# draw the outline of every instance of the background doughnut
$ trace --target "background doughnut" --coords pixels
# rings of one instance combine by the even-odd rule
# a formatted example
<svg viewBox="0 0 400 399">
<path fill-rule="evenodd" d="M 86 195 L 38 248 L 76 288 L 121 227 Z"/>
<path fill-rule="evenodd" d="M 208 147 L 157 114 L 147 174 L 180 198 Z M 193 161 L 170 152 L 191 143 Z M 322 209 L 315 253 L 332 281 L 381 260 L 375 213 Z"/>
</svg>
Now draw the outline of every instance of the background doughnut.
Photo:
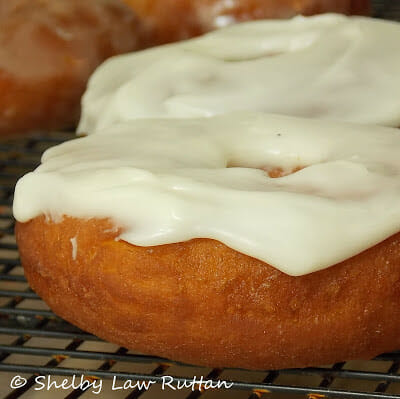
<svg viewBox="0 0 400 399">
<path fill-rule="evenodd" d="M 139 44 L 140 29 L 136 17 L 131 9 L 118 0 L 0 0 L 0 135 L 42 129 L 73 127 L 79 118 L 80 106 L 80 98 L 86 86 L 87 79 L 94 69 L 105 59 L 113 55 L 135 50 Z"/>
<path fill-rule="evenodd" d="M 214 31 L 198 38 L 113 58 L 99 67 L 92 76 L 82 101 L 82 115 L 77 132 L 90 134 L 118 123 L 141 118 L 183 118 L 204 117 L 247 110 L 312 118 L 344 121 L 396 127 L 400 126 L 400 76 L 398 72 L 400 68 L 400 23 L 364 17 L 347 17 L 336 13 L 306 17 L 296 17 L 286 20 L 266 20 L 243 23 Z"/>
<path fill-rule="evenodd" d="M 134 9 L 143 21 L 147 30 L 148 44 L 152 45 L 166 43 L 189 38 L 232 23 L 265 18 L 289 18 L 297 14 L 310 15 L 331 12 L 366 15 L 370 10 L 370 0 L 364 0 L 251 0 L 123 0 Z"/>
</svg>

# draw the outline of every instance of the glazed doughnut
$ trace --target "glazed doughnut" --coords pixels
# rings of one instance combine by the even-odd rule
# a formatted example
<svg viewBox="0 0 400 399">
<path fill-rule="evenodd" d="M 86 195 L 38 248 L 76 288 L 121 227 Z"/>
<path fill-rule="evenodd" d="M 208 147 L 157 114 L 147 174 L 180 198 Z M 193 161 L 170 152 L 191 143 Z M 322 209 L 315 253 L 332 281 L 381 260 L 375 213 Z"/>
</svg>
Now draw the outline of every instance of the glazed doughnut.
<svg viewBox="0 0 400 399">
<path fill-rule="evenodd" d="M 4 134 L 42 129 L 73 127 L 79 119 L 80 99 L 90 74 L 103 60 L 113 55 L 135 50 L 138 45 L 138 23 L 131 9 L 118 0 L 0 0 L 0 134 Z"/>
<path fill-rule="evenodd" d="M 200 365 L 257 369 L 299 367 L 373 356 L 400 347 L 400 202 L 400 132 L 396 129 L 320 121 L 265 114 L 238 113 L 200 119 L 138 120 L 54 147 L 44 154 L 41 166 L 17 182 L 14 200 L 14 214 L 17 220 L 17 241 L 29 283 L 57 314 L 93 334 L 137 351 Z"/>
<path fill-rule="evenodd" d="M 330 12 L 349 14 L 367 15 L 370 10 L 370 0 L 271 0 L 267 1 L 263 0 L 177 0 L 123 0 L 134 9 L 144 23 L 150 45 L 166 43 L 190 38 L 221 27 L 235 23 L 249 20 L 275 18 L 289 18 L 299 14 L 308 15 Z"/>
<path fill-rule="evenodd" d="M 400 23 L 383 21 L 362 17 L 349 17 L 333 14 L 312 17 L 297 17 L 287 21 L 257 21 L 240 24 L 210 33 L 200 38 L 118 57 L 105 62 L 92 76 L 83 99 L 83 111 L 78 131 L 89 134 L 118 123 L 140 118 L 178 118 L 201 117 L 237 111 L 261 111 L 296 116 L 400 127 L 400 40 Z"/>
</svg>

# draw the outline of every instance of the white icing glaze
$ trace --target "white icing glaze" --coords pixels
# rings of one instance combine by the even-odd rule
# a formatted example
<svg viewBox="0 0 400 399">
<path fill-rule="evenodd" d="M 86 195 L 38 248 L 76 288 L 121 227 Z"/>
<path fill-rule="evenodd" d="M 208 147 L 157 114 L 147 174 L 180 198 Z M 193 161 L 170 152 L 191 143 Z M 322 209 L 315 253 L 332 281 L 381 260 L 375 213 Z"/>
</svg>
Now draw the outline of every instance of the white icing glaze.
<svg viewBox="0 0 400 399">
<path fill-rule="evenodd" d="M 325 268 L 350 257 L 400 231 L 400 134 L 398 129 L 337 123 L 264 114 L 239 113 L 208 118 L 190 119 L 141 120 L 120 125 L 94 135 L 64 143 L 45 152 L 40 168 L 19 180 L 15 191 L 14 214 L 18 221 L 25 222 L 43 213 L 56 221 L 64 214 L 82 218 L 109 217 L 125 229 L 119 238 L 136 245 L 149 246 L 183 241 L 198 237 L 217 239 L 234 249 L 264 261 L 291 275 L 301 275 Z M 289 172 L 300 165 L 305 168 L 289 176 L 272 179 L 260 168 L 280 168 Z"/>
<path fill-rule="evenodd" d="M 112 58 L 99 67 L 92 77 L 83 100 L 83 112 L 78 131 L 88 134 L 116 123 L 139 118 L 200 117 L 242 110 L 271 112 L 281 114 L 393 126 L 400 127 L 400 24 L 361 17 L 348 17 L 332 14 L 312 17 L 297 17 L 291 20 L 250 22 L 228 27 L 193 40 Z"/>
</svg>

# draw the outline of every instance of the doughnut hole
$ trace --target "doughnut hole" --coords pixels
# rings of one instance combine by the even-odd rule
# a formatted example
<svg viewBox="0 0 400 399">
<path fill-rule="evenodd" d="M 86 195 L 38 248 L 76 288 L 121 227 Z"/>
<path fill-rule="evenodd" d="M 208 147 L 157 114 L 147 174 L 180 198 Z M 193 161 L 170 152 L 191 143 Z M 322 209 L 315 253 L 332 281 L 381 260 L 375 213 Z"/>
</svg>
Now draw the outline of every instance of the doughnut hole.
<svg viewBox="0 0 400 399">
<path fill-rule="evenodd" d="M 298 166 L 300 167 L 296 167 L 290 171 L 285 170 L 279 167 L 269 168 L 260 168 L 260 169 L 265 171 L 271 178 L 278 178 L 287 176 L 295 173 L 303 169 L 305 167 Z"/>
<path fill-rule="evenodd" d="M 240 165 L 232 162 L 233 163 L 228 163 L 227 168 L 243 167 L 245 168 L 258 169 L 263 171 L 267 173 L 270 178 L 279 178 L 287 176 L 295 173 L 305 168 L 305 166 L 298 166 L 290 170 L 284 169 L 280 167 L 275 167 L 266 165 L 257 167 L 253 166 L 244 165 Z"/>
</svg>

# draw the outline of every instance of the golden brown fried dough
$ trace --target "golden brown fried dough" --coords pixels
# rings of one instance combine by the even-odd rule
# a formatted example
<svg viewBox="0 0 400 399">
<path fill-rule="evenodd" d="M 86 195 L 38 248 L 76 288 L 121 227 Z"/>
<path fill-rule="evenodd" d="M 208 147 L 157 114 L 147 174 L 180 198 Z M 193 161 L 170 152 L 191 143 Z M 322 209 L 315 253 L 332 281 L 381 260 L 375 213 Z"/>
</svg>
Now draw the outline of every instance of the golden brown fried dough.
<svg viewBox="0 0 400 399">
<path fill-rule="evenodd" d="M 138 247 L 115 239 L 119 234 L 110 221 L 95 219 L 86 220 L 67 217 L 60 223 L 47 222 L 44 217 L 38 217 L 27 223 L 17 223 L 17 239 L 25 272 L 31 286 L 49 305 L 55 313 L 81 328 L 107 340 L 144 353 L 201 365 L 255 369 L 274 369 L 324 364 L 356 358 L 370 358 L 382 352 L 400 348 L 400 233 L 346 261 L 321 271 L 299 277 L 291 277 L 260 261 L 240 253 L 216 241 L 208 239 L 196 239 L 186 242 L 150 247 Z"/>
<path fill-rule="evenodd" d="M 133 8 L 147 27 L 148 37 L 148 45 L 152 45 L 176 41 L 193 37 L 230 23 L 259 19 L 276 18 L 289 18 L 299 14 L 308 15 L 330 12 L 334 12 L 346 14 L 368 14 L 370 10 L 370 0 L 246 0 L 123 0 Z"/>
<path fill-rule="evenodd" d="M 80 100 L 90 74 L 105 59 L 113 55 L 134 50 L 138 47 L 140 30 L 137 20 L 132 10 L 119 0 L 0 0 L 0 134 L 5 134 L 42 129 L 72 127 L 79 120 Z"/>
</svg>

